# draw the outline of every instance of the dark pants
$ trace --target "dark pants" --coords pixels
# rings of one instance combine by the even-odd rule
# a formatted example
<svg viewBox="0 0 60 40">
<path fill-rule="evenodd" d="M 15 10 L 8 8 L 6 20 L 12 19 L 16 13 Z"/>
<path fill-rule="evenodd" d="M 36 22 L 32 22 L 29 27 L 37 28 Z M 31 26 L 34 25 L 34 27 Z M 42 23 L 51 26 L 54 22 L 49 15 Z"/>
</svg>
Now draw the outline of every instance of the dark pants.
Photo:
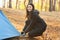
<svg viewBox="0 0 60 40">
<path fill-rule="evenodd" d="M 33 37 L 40 36 L 43 34 L 42 29 L 41 31 L 38 27 L 37 29 L 34 29 L 28 32 L 29 37 Z"/>
</svg>

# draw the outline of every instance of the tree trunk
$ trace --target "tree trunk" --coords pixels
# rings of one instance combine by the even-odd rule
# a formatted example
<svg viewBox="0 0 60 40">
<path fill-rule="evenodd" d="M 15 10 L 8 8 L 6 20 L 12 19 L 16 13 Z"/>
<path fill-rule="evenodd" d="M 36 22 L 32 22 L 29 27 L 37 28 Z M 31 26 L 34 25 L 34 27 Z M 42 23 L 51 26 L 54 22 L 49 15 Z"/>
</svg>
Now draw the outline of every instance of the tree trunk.
<svg viewBox="0 0 60 40">
<path fill-rule="evenodd" d="M 59 1 L 59 6 L 60 6 L 60 0 Z M 59 7 L 59 11 L 60 11 L 60 7 Z"/>
<path fill-rule="evenodd" d="M 49 3 L 50 4 L 49 11 L 52 11 L 53 9 L 53 0 L 50 0 Z"/>
<path fill-rule="evenodd" d="M 16 0 L 16 10 L 18 6 L 18 0 Z"/>
<path fill-rule="evenodd" d="M 53 11 L 55 11 L 56 0 L 54 0 L 53 4 L 54 2 L 53 7 Z"/>
<path fill-rule="evenodd" d="M 41 0 L 41 12 L 43 8 L 43 0 Z"/>
<path fill-rule="evenodd" d="M 5 7 L 5 0 L 2 2 L 4 2 L 3 7 L 4 9 Z"/>
<path fill-rule="evenodd" d="M 26 0 L 24 2 L 25 9 L 26 8 L 26 4 L 25 6 Z"/>
<path fill-rule="evenodd" d="M 9 0 L 9 8 L 12 8 L 11 1 L 12 0 Z"/>
<path fill-rule="evenodd" d="M 29 3 L 33 3 L 33 0 L 29 0 Z"/>
</svg>

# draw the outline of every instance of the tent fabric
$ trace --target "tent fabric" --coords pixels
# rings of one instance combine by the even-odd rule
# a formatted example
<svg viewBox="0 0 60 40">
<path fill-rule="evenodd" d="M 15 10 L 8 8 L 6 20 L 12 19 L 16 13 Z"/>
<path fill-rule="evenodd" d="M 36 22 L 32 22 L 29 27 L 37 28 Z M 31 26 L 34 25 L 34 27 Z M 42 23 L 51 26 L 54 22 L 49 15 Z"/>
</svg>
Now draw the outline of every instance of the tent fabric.
<svg viewBox="0 0 60 40">
<path fill-rule="evenodd" d="M 20 34 L 11 23 L 8 19 L 3 13 L 1 9 L 0 12 L 0 40 L 12 37 L 20 36 Z"/>
</svg>

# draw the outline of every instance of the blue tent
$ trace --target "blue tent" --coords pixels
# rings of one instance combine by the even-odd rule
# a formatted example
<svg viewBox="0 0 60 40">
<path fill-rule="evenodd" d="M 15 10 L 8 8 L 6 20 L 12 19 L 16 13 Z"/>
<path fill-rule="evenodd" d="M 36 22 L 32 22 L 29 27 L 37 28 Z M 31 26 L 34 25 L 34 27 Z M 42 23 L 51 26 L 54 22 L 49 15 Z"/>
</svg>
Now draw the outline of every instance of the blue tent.
<svg viewBox="0 0 60 40">
<path fill-rule="evenodd" d="M 10 22 L 7 17 L 3 14 L 2 10 L 0 10 L 0 40 L 3 39 L 9 38 L 12 37 L 20 36 L 20 34 L 14 27 Z"/>
</svg>

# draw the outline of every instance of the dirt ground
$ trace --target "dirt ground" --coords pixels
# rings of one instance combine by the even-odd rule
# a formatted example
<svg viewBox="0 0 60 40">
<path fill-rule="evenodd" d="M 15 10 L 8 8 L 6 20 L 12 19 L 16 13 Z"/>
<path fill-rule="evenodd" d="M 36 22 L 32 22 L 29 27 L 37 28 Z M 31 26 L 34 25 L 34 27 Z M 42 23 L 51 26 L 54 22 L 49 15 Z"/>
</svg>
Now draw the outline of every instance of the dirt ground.
<svg viewBox="0 0 60 40">
<path fill-rule="evenodd" d="M 36 39 L 37 40 L 60 40 L 60 12 L 40 12 L 40 17 L 44 19 L 48 26 L 47 26 L 46 30 L 43 34 L 42 36 L 36 37 Z M 1 11 L 2 9 L 4 13 L 15 27 L 19 32 L 21 32 L 24 26 L 24 23 L 26 19 L 25 17 L 26 13 L 25 10 L 20 10 L 10 9 L 6 9 L 2 8 Z M 27 40 L 25 39 L 29 40 L 29 38 L 23 38 L 21 39 L 20 37 L 20 40 Z M 35 39 L 31 39 L 31 40 L 35 40 Z"/>
</svg>

